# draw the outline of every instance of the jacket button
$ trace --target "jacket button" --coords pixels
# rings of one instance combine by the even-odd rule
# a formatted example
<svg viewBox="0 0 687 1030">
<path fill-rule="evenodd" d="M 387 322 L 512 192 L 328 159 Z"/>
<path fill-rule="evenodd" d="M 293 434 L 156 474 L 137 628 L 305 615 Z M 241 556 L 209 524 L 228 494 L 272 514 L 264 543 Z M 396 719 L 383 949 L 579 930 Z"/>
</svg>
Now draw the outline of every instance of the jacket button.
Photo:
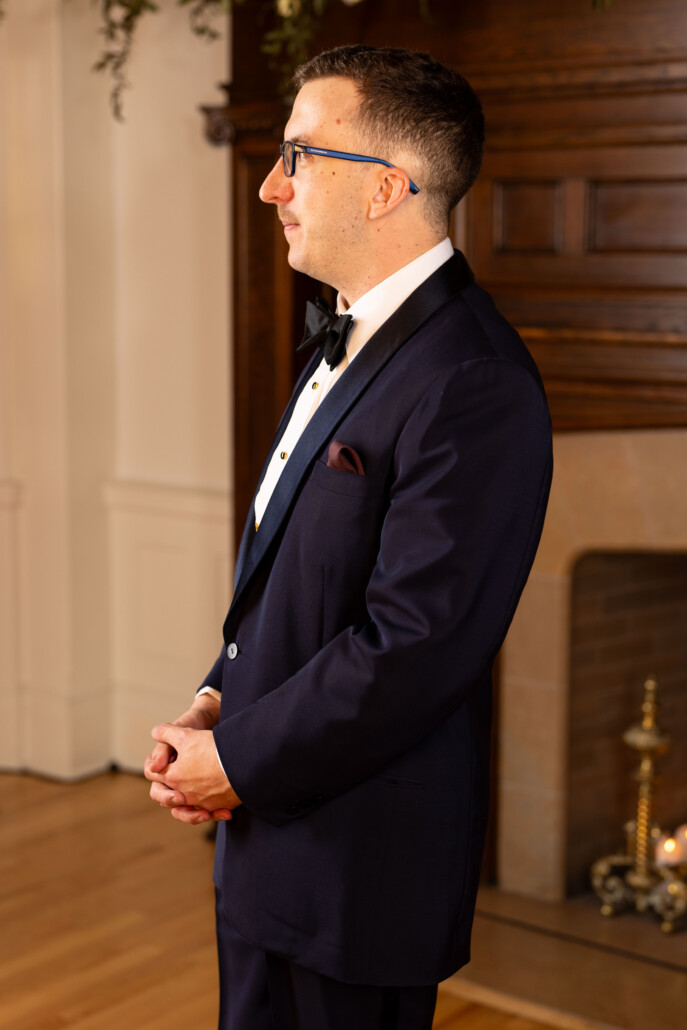
<svg viewBox="0 0 687 1030">
<path fill-rule="evenodd" d="M 230 660 L 234 660 L 238 654 L 238 646 L 233 642 L 227 646 L 227 655 Z"/>
</svg>

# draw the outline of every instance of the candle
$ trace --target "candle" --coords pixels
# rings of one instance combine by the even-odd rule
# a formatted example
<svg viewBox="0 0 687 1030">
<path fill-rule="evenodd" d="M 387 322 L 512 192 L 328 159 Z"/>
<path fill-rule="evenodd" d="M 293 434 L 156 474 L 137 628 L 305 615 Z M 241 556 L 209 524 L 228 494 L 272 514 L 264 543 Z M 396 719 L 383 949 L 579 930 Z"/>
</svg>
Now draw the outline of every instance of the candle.
<svg viewBox="0 0 687 1030">
<path fill-rule="evenodd" d="M 656 847 L 655 860 L 656 865 L 660 867 L 672 866 L 678 864 L 678 844 L 675 838 L 666 834 L 662 834 Z"/>
</svg>

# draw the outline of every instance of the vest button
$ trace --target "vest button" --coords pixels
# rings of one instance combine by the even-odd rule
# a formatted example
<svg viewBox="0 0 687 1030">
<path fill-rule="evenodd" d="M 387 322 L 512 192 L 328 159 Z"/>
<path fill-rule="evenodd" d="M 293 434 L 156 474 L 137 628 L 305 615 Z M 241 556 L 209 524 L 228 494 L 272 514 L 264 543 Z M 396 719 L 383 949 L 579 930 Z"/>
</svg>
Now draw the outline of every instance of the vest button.
<svg viewBox="0 0 687 1030">
<path fill-rule="evenodd" d="M 239 652 L 236 643 L 232 642 L 227 647 L 227 655 L 230 660 L 234 660 L 237 656 Z"/>
</svg>

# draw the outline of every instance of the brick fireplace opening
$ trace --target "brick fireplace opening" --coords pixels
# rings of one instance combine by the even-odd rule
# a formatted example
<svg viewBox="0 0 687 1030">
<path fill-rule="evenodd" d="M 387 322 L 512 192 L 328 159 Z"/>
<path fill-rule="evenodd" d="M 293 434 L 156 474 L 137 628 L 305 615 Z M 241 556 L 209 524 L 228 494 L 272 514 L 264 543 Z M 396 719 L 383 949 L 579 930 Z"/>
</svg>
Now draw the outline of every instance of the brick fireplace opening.
<svg viewBox="0 0 687 1030">
<path fill-rule="evenodd" d="M 644 678 L 653 674 L 659 683 L 660 723 L 674 738 L 670 752 L 658 761 L 659 781 L 655 797 L 654 818 L 663 830 L 671 831 L 687 820 L 687 708 L 684 697 L 687 666 L 687 554 L 629 553 L 588 554 L 579 559 L 574 568 L 571 583 L 570 682 L 568 713 L 568 774 L 566 890 L 570 896 L 589 889 L 589 868 L 596 859 L 622 848 L 624 821 L 634 816 L 638 791 L 633 777 L 638 755 L 622 743 L 622 735 L 629 725 L 640 721 Z"/>
<path fill-rule="evenodd" d="M 658 769 L 667 779 L 661 795 L 661 816 L 671 828 L 687 819 L 685 769 L 686 706 L 682 700 L 687 675 L 685 599 L 677 600 L 672 630 L 666 624 L 663 598 L 684 589 L 687 567 L 687 432 L 680 430 L 556 434 L 554 447 L 555 469 L 549 510 L 537 559 L 502 652 L 498 778 L 497 883 L 503 890 L 542 900 L 561 900 L 582 886 L 588 862 L 622 844 L 622 824 L 632 811 L 631 759 L 620 739 L 623 730 L 639 717 L 644 678 L 654 671 L 659 678 L 662 721 L 674 738 L 673 754 Z M 596 604 L 617 610 L 592 619 L 589 592 L 597 579 L 602 598 Z M 621 645 L 613 636 L 622 615 L 629 627 L 628 639 Z M 585 626 L 600 639 L 584 642 L 578 631 Z M 602 730 L 610 744 L 598 741 Z M 573 656 L 584 661 L 575 667 Z"/>
</svg>

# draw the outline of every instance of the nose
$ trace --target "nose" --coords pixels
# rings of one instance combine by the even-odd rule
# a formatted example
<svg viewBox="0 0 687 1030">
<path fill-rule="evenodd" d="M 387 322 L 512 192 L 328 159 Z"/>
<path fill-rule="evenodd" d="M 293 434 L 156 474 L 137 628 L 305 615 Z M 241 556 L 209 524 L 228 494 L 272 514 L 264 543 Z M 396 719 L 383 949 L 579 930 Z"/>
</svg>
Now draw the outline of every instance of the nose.
<svg viewBox="0 0 687 1030">
<path fill-rule="evenodd" d="M 273 203 L 277 204 L 289 201 L 293 195 L 293 190 L 292 179 L 287 177 L 284 173 L 282 160 L 279 158 L 261 185 L 259 192 L 259 196 L 262 201 L 266 203 Z"/>
</svg>

